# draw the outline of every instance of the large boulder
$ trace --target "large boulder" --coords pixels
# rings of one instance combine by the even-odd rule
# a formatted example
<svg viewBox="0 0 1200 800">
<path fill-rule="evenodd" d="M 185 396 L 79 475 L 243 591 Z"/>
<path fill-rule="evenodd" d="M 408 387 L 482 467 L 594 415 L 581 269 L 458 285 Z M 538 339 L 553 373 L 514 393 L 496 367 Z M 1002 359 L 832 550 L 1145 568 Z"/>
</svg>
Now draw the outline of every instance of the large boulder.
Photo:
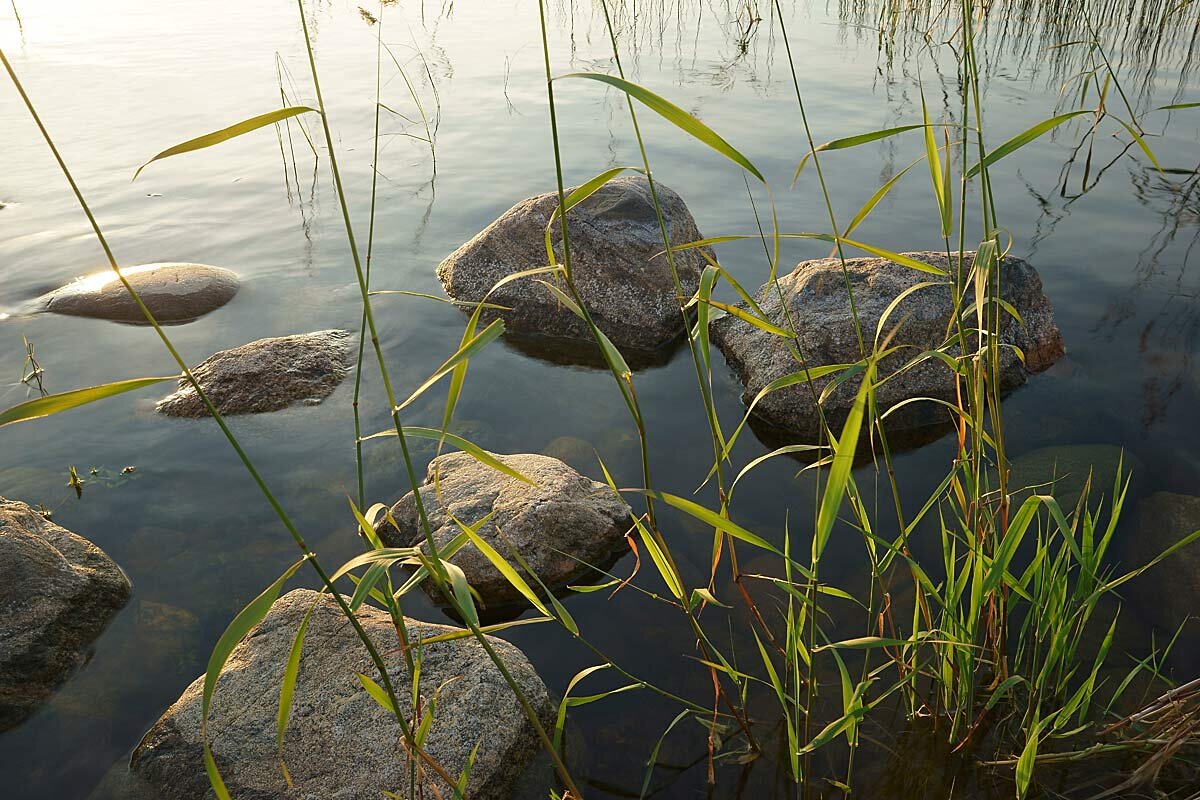
<svg viewBox="0 0 1200 800">
<path fill-rule="evenodd" d="M 240 284 L 237 274 L 227 269 L 208 265 L 188 263 L 156 263 L 123 268 L 122 273 L 132 286 L 159 323 L 184 323 L 202 316 L 226 304 L 237 294 Z M 61 314 L 98 318 L 133 324 L 147 324 L 143 314 L 116 276 L 109 270 L 81 278 L 43 296 L 41 300 L 43 310 Z"/>
<path fill-rule="evenodd" d="M 631 525 L 629 506 L 605 484 L 591 480 L 555 458 L 536 454 L 496 455 L 500 461 L 534 483 L 527 483 L 483 464 L 466 453 L 452 453 L 437 457 L 428 466 L 425 484 L 419 489 L 435 543 L 440 549 L 461 532 L 454 519 L 471 526 L 487 518 L 477 534 L 520 570 L 510 553 L 514 549 L 548 588 L 556 589 L 592 571 L 582 562 L 605 568 L 624 541 L 624 534 Z M 473 544 L 468 543 L 449 560 L 461 568 L 492 614 L 524 602 L 520 594 Z M 415 495 L 410 491 L 390 509 L 399 529 L 384 522 L 378 533 L 391 546 L 410 546 L 424 541 L 424 531 L 417 512 Z M 432 595 L 434 588 L 428 580 L 424 586 Z M 537 583 L 527 576 L 527 581 L 536 589 Z"/>
<path fill-rule="evenodd" d="M 350 334 L 340 330 L 327 330 L 310 333 L 263 339 L 214 354 L 192 370 L 193 374 L 221 415 L 252 413 L 280 410 L 298 402 L 315 404 L 331 394 L 347 375 Z M 176 392 L 158 401 L 155 410 L 170 416 L 199 418 L 209 413 L 191 383 L 181 378 Z"/>
<path fill-rule="evenodd" d="M 647 179 L 640 175 L 614 178 L 568 212 L 571 263 L 575 283 L 597 326 L 620 348 L 655 352 L 683 334 L 679 295 L 670 268 Z M 447 293 L 456 300 L 472 303 L 482 300 L 500 280 L 511 274 L 548 265 L 544 234 L 559 201 L 557 191 L 522 200 L 444 260 L 436 271 Z M 536 281 L 555 279 L 543 274 L 509 282 L 490 295 L 489 302 L 511 310 L 485 309 L 485 318 L 503 317 L 510 332 L 532 336 L 592 342 L 587 326 L 546 287 Z M 703 238 L 682 199 L 664 184 L 654 183 L 671 243 L 677 246 Z M 685 301 L 695 292 L 706 261 L 699 250 L 678 251 L 674 259 Z M 562 259 L 561 226 L 556 218 L 550 234 L 558 259 Z"/>
<path fill-rule="evenodd" d="M 74 670 L 86 661 L 91 644 L 130 596 L 131 586 L 123 572 L 104 552 L 85 539 L 53 523 L 25 503 L 0 497 L 0 731 L 14 727 L 34 712 Z"/>
<path fill-rule="evenodd" d="M 905 346 L 880 362 L 878 378 L 890 378 L 875 389 L 880 412 L 919 396 L 953 402 L 955 397 L 953 372 L 934 357 L 896 375 L 900 368 L 922 353 L 944 345 L 954 307 L 949 280 L 880 258 L 849 258 L 845 262 L 832 258 L 801 262 L 792 273 L 762 288 L 757 299 L 770 322 L 787 330 L 795 324 L 798 341 L 770 333 L 730 314 L 712 322 L 712 337 L 745 386 L 743 400 L 747 405 L 771 382 L 802 369 L 791 350 L 802 353 L 807 368 L 855 362 L 862 358 L 846 286 L 848 278 L 865 343 L 870 349 L 878 323 L 894 300 L 920 283 L 937 282 L 909 293 L 889 314 L 884 331 L 894 345 Z M 1001 263 L 1002 296 L 1023 318 L 1024 326 L 1005 313 L 1001 328 L 1000 373 L 1001 391 L 1009 391 L 1023 384 L 1029 374 L 1045 370 L 1065 351 L 1038 273 L 1025 261 L 1007 256 Z M 821 431 L 820 414 L 814 400 L 838 374 L 830 374 L 802 383 L 767 393 L 753 410 L 770 432 L 805 441 L 817 441 Z M 948 419 L 946 408 L 933 402 L 909 403 L 888 417 L 887 431 L 908 434 L 944 424 Z M 837 432 L 847 417 L 861 380 L 851 377 L 832 390 L 823 405 L 826 420 Z M 953 275 L 954 268 L 940 252 L 917 252 L 904 254 Z M 1024 352 L 1024 365 L 1011 348 Z M 969 269 L 973 253 L 968 255 L 964 271 Z"/>
<path fill-rule="evenodd" d="M 209 739 L 216 763 L 234 800 L 354 800 L 383 797 L 384 790 L 408 799 L 410 759 L 396 718 L 366 692 L 357 674 L 381 681 L 362 643 L 332 597 L 298 588 L 276 601 L 264 619 L 234 649 L 218 680 L 208 722 Z M 423 710 L 433 708 L 434 716 L 423 749 L 455 779 L 466 766 L 472 750 L 479 745 L 466 791 L 479 800 L 509 798 L 511 788 L 539 749 L 537 736 L 510 687 L 477 640 L 469 637 L 421 645 L 420 641 L 458 629 L 405 619 L 413 655 L 420 658 L 419 694 Z M 151 728 L 133 753 L 131 769 L 137 779 L 154 787 L 163 800 L 197 800 L 212 796 L 202 757 L 200 732 L 203 677 L 197 679 Z M 404 716 L 413 719 L 411 681 L 390 615 L 366 605 L 356 615 L 386 663 Z M 282 773 L 276 741 L 280 683 L 298 627 L 310 608 L 315 609 L 309 619 L 282 754 L 294 785 L 289 789 Z M 488 641 L 542 721 L 551 719 L 552 708 L 545 686 L 522 653 L 508 642 L 490 637 Z M 452 790 L 426 766 L 417 785 L 421 797 L 451 797 Z"/>
</svg>

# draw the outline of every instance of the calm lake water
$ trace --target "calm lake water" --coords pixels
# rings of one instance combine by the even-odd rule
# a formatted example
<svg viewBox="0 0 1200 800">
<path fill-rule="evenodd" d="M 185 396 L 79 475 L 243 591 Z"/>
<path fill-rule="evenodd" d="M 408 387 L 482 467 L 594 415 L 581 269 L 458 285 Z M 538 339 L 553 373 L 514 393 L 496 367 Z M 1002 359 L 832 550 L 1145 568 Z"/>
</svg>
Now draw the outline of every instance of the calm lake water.
<svg viewBox="0 0 1200 800">
<path fill-rule="evenodd" d="M 327 170 L 293 123 L 287 161 L 271 128 L 207 151 L 153 165 L 132 184 L 135 167 L 169 145 L 280 106 L 279 69 L 293 101 L 312 103 L 297 11 L 287 1 L 16 0 L 22 23 L 0 2 L 0 40 L 72 168 L 122 263 L 197 261 L 234 268 L 246 282 L 231 305 L 169 334 L 190 362 L 253 339 L 358 324 L 357 288 Z M 128 572 L 135 597 L 95 645 L 95 656 L 35 718 L 0 736 L 0 795 L 13 799 L 84 798 L 196 675 L 230 617 L 295 559 L 294 546 L 212 423 L 159 417 L 151 408 L 162 390 L 148 390 L 0 433 L 0 495 L 51 507 L 56 521 L 99 544 Z M 1200 493 L 1200 374 L 1194 362 L 1200 323 L 1193 249 L 1200 219 L 1194 175 L 1156 172 L 1110 121 L 1096 138 L 1085 192 L 1080 191 L 1088 145 L 1066 169 L 1089 123 L 1065 127 L 1000 163 L 992 173 L 1000 217 L 1017 253 L 1039 268 L 1068 348 L 1068 358 L 1005 401 L 1012 453 L 1072 443 L 1122 445 L 1141 462 L 1134 491 Z M 441 4 L 412 0 L 386 12 L 385 35 L 431 109 L 434 95 L 414 50 L 424 52 L 441 101 L 436 180 L 419 125 L 385 119 L 373 286 L 442 294 L 433 271 L 440 260 L 517 200 L 555 185 L 536 5 L 528 1 Z M 745 48 L 738 41 L 750 18 L 733 3 L 644 3 L 622 33 L 630 77 L 669 97 L 720 132 L 760 167 L 774 187 L 784 230 L 825 230 L 826 213 L 812 170 L 787 189 L 805 145 L 786 59 L 767 2 Z M 881 51 L 871 12 L 842 16 L 836 3 L 798 3 L 786 13 L 797 70 L 817 142 L 921 119 L 921 85 L 935 117 L 956 111 L 953 53 L 904 36 Z M 608 373 L 549 363 L 501 343 L 476 356 L 458 416 L 465 435 L 495 452 L 538 452 L 562 436 L 594 446 L 623 486 L 639 482 L 637 439 Z M 86 222 L 11 85 L 0 85 L 0 314 L 105 263 Z M 359 550 L 345 501 L 355 481 L 350 381 L 321 405 L 229 421 L 324 563 L 341 563 Z M 176 370 L 151 330 L 96 321 L 16 314 L 0 323 L 0 407 L 24 400 L 22 334 L 34 342 L 51 391 Z M 332 125 L 360 239 L 365 239 L 370 179 L 376 40 L 352 1 L 330 0 L 309 8 Z M 1152 21 L 1116 25 L 1110 53 L 1164 169 L 1192 171 L 1200 159 L 1198 111 L 1154 112 L 1152 108 L 1200 98 L 1184 69 L 1193 23 L 1181 19 L 1155 48 Z M 692 639 L 671 611 L 627 591 L 573 596 L 569 609 L 592 640 L 627 669 L 708 702 L 708 675 L 691 661 Z M 985 78 L 993 145 L 1054 113 L 1061 81 L 1079 69 L 1070 53 L 1041 49 L 1073 35 L 1010 19 L 991 30 Z M 659 489 L 687 494 L 704 479 L 712 448 L 686 351 L 637 375 Z M 754 212 L 738 169 L 645 112 L 643 119 L 656 176 L 685 198 L 705 235 L 754 232 Z M 575 716 L 595 797 L 637 796 L 649 750 L 677 709 L 647 693 L 579 709 Z M 610 166 L 639 163 L 622 97 L 590 82 L 560 82 L 558 110 L 567 179 L 575 184 Z M 375 303 L 382 341 L 399 387 L 414 387 L 455 350 L 465 318 L 449 305 L 393 295 Z M 739 486 L 735 518 L 779 542 L 785 521 L 812 519 L 813 478 L 780 458 Z M 879 185 L 922 154 L 918 135 L 827 155 L 823 163 L 840 220 L 848 220 Z M 907 175 L 858 232 L 860 238 L 897 251 L 940 247 L 928 178 L 921 167 Z M 599 6 L 576 0 L 552 12 L 554 71 L 613 70 Z M 595 658 L 553 626 L 532 626 L 510 632 L 555 693 Z M 674 733 L 665 752 L 676 768 L 655 774 L 664 798 L 704 793 L 703 731 Z M 943 440 L 897 457 L 901 488 L 914 505 L 930 493 L 949 467 L 953 442 Z M 392 501 L 405 487 L 395 447 L 379 441 L 367 444 L 370 501 Z M 665 533 L 699 584 L 711 539 L 699 526 L 671 517 Z M 768 271 L 760 246 L 723 249 L 722 261 L 747 286 L 759 286 Z M 865 566 L 854 537 L 842 537 L 831 552 L 837 581 L 861 585 Z M 739 385 L 718 358 L 715 398 L 730 427 L 743 415 Z M 365 373 L 365 427 L 372 432 L 389 424 L 374 368 Z M 384 103 L 412 117 L 413 103 L 392 65 L 384 65 Z M 752 771 L 743 796 L 761 796 L 778 787 L 772 764 Z M 409 418 L 410 424 L 437 424 L 443 396 L 434 392 Z M 824 246 L 790 242 L 784 264 L 825 255 Z M 746 435 L 734 457 L 742 465 L 768 448 Z M 866 466 L 858 478 L 881 495 L 887 520 L 886 483 Z M 65 485 L 71 464 L 88 480 L 81 500 Z M 735 796 L 740 771 L 727 768 L 717 795 Z M 440 613 L 414 596 L 405 610 L 438 621 Z M 1131 608 L 1124 618 L 1136 641 L 1150 630 Z M 1192 678 L 1200 661 L 1181 656 L 1178 672 Z"/>
</svg>

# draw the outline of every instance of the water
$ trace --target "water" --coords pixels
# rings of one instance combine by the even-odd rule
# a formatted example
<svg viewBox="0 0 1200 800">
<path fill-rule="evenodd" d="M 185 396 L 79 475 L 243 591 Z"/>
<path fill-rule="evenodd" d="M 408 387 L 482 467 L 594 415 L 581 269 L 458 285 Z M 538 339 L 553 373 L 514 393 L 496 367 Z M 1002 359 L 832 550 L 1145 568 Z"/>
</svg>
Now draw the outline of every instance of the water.
<svg viewBox="0 0 1200 800">
<path fill-rule="evenodd" d="M 133 170 L 162 148 L 280 105 L 277 59 L 301 87 L 289 100 L 312 104 L 298 18 L 290 2 L 18 1 L 23 27 L 0 9 L 0 40 L 73 170 L 122 262 L 197 261 L 235 268 L 246 280 L 238 298 L 215 314 L 169 332 L 188 361 L 264 336 L 358 325 L 357 289 L 324 159 L 317 166 L 297 126 L 291 129 L 295 166 L 269 128 L 208 151 L 154 164 L 133 184 Z M 293 546 L 212 423 L 157 417 L 153 389 L 0 432 L 0 494 L 53 508 L 55 520 L 98 543 L 129 573 L 135 597 L 96 644 L 94 657 L 35 718 L 0 736 L 0 769 L 6 798 L 83 798 L 198 673 L 228 619 L 294 560 Z M 992 173 L 1001 217 L 1019 254 L 1038 266 L 1067 343 L 1069 358 L 1006 401 L 1013 453 L 1054 444 L 1116 444 L 1141 459 L 1136 490 L 1194 492 L 1200 476 L 1197 290 L 1190 257 L 1197 230 L 1196 177 L 1157 174 L 1109 121 L 1095 141 L 1088 191 L 1080 193 L 1086 144 L 1059 192 L 1060 173 L 1088 128 L 1068 126 L 1003 162 Z M 441 101 L 436 181 L 426 146 L 398 133 L 422 134 L 420 126 L 385 119 L 373 285 L 442 294 L 433 272 L 439 260 L 519 199 L 554 186 L 536 5 L 515 1 L 421 9 L 415 2 L 387 12 L 386 35 L 432 111 L 433 92 L 413 48 L 424 51 Z M 13 89 L 0 87 L 0 265 L 0 406 L 24 400 L 22 333 L 34 343 L 50 391 L 175 370 L 151 331 L 97 321 L 10 313 L 49 288 L 105 266 L 91 232 Z M 764 20 L 741 49 L 746 16 L 707 4 L 660 5 L 622 31 L 631 76 L 698 115 L 748 155 L 774 185 L 784 230 L 824 230 L 826 212 L 810 169 L 795 189 L 785 188 L 805 147 L 777 28 Z M 872 17 L 812 3 L 788 12 L 793 53 L 817 141 L 920 120 L 919 77 L 935 116 L 954 93 L 953 55 L 941 47 L 937 72 L 908 37 L 879 50 Z M 467 436 L 492 451 L 536 453 L 563 435 L 589 442 L 624 486 L 640 481 L 636 439 L 608 374 L 544 362 L 503 344 L 475 358 L 458 417 Z M 325 564 L 339 563 L 357 551 L 345 495 L 355 490 L 349 381 L 323 404 L 229 422 Z M 375 71 L 373 33 L 352 4 L 334 1 L 310 8 L 325 91 L 360 240 L 366 235 Z M 569 608 L 591 640 L 629 670 L 708 702 L 707 674 L 685 658 L 693 643 L 670 610 L 627 592 L 574 596 Z M 659 488 L 685 494 L 699 484 L 712 453 L 686 352 L 637 375 Z M 705 235 L 754 232 L 755 218 L 738 169 L 644 113 L 655 174 L 685 197 Z M 635 699 L 594 704 L 573 715 L 586 742 L 583 760 L 597 797 L 637 793 L 650 746 L 678 710 L 644 692 Z M 999 142 L 1051 114 L 1074 57 L 1000 40 L 999 25 L 986 68 L 991 141 Z M 638 163 L 622 98 L 590 82 L 557 85 L 567 180 L 578 183 L 609 166 Z M 454 351 L 465 318 L 449 305 L 389 296 L 376 302 L 381 339 L 398 386 L 413 387 Z M 1138 113 L 1195 96 L 1186 68 L 1189 26 L 1168 27 L 1183 45 L 1147 48 L 1144 37 L 1117 23 L 1113 54 Z M 812 518 L 813 485 L 794 462 L 776 459 L 739 486 L 735 517 L 778 542 L 785 522 Z M 921 141 L 911 135 L 826 157 L 824 164 L 840 219 L 847 220 L 877 187 L 921 154 Z M 902 251 L 940 246 L 927 178 L 918 167 L 908 175 L 858 232 L 861 239 Z M 554 70 L 611 69 L 602 17 L 588 3 L 553 11 Z M 510 632 L 555 692 L 594 658 L 557 629 L 539 625 Z M 1146 113 L 1150 141 L 1165 168 L 1194 169 L 1199 116 L 1183 111 Z M 697 727 L 673 734 L 664 753 L 679 768 L 656 773 L 668 797 L 694 796 L 704 789 L 703 735 Z M 944 440 L 897 457 L 903 495 L 918 503 L 946 472 L 952 444 Z M 687 519 L 669 518 L 666 531 L 693 583 L 702 583 L 710 537 Z M 404 486 L 399 460 L 385 442 L 367 448 L 370 500 L 393 500 Z M 752 243 L 723 250 L 722 261 L 749 287 L 767 275 L 763 253 Z M 847 586 L 863 580 L 861 552 L 846 536 L 833 544 L 831 573 Z M 714 387 L 725 424 L 741 419 L 740 385 L 721 367 Z M 365 371 L 365 427 L 372 432 L 389 424 L 375 371 Z M 410 116 L 414 106 L 395 70 L 385 65 L 384 102 Z M 744 797 L 779 787 L 774 764 L 750 770 Z M 412 425 L 441 419 L 437 393 L 413 411 Z M 784 263 L 825 254 L 821 246 L 787 243 Z M 735 455 L 742 465 L 766 449 L 747 435 Z M 88 479 L 81 500 L 65 485 L 70 464 Z M 719 795 L 735 796 L 741 774 L 725 767 Z M 1039 43 L 1071 38 L 1029 23 Z M 409 614 L 436 621 L 439 613 L 413 599 Z M 1130 610 L 1130 629 L 1144 634 L 1146 625 Z M 1197 661 L 1176 666 L 1190 678 Z"/>
</svg>

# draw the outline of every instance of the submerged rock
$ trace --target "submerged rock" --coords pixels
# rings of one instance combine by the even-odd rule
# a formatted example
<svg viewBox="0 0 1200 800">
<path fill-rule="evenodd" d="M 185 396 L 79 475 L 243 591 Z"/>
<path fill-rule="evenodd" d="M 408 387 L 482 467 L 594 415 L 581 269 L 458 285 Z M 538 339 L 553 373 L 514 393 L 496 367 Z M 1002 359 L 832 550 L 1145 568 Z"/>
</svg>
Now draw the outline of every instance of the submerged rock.
<svg viewBox="0 0 1200 800">
<path fill-rule="evenodd" d="M 156 263 L 123 268 L 122 272 L 159 323 L 183 323 L 196 319 L 226 304 L 235 296 L 240 286 L 238 275 L 227 269 L 208 265 L 187 263 Z M 98 318 L 133 324 L 147 324 L 143 314 L 116 276 L 109 270 L 81 278 L 42 297 L 43 310 L 68 315 Z"/>
<path fill-rule="evenodd" d="M 74 670 L 87 660 L 88 648 L 130 596 L 131 586 L 123 572 L 104 552 L 85 539 L 53 523 L 25 503 L 0 498 L 0 732 L 15 726 L 33 713 Z"/>
<path fill-rule="evenodd" d="M 603 567 L 623 542 L 626 530 L 630 527 L 630 508 L 605 484 L 591 480 L 557 459 L 537 454 L 496 455 L 501 462 L 535 483 L 531 485 L 492 468 L 461 452 L 436 457 L 428 467 L 425 485 L 419 489 L 435 542 L 440 549 L 461 532 L 454 519 L 471 526 L 488 517 L 477 533 L 517 569 L 521 568 L 509 554 L 511 546 L 550 589 L 556 589 L 590 571 L 583 562 Z M 449 560 L 459 567 L 490 609 L 524 603 L 523 598 L 473 544 L 467 544 Z M 391 546 L 409 546 L 425 540 L 412 491 L 391 507 L 398 529 L 386 524 L 379 531 L 381 538 Z M 424 588 L 432 592 L 432 585 L 427 581 Z M 537 583 L 526 576 L 532 587 Z"/>
<path fill-rule="evenodd" d="M 409 759 L 396 718 L 365 692 L 357 673 L 381 680 L 366 651 L 332 597 L 299 588 L 278 599 L 266 616 L 233 651 L 218 681 L 207 727 L 214 757 L 233 798 L 320 798 L 354 800 L 379 797 L 388 790 L 408 799 Z M 472 637 L 421 645 L 416 642 L 458 629 L 406 619 L 409 641 L 420 650 L 420 695 L 423 707 L 435 709 L 424 750 L 455 779 L 479 744 L 466 792 L 479 800 L 509 798 L 511 788 L 538 749 L 537 738 L 516 697 L 480 644 Z M 202 759 L 200 720 L 203 677 L 197 679 L 151 728 L 133 754 L 131 769 L 138 781 L 152 785 L 164 800 L 192 800 L 212 796 Z M 412 719 L 410 680 L 389 614 L 365 605 L 357 617 L 383 656 L 406 718 Z M 276 740 L 279 687 L 297 629 L 308 610 L 315 607 L 308 624 L 282 755 L 295 787 L 289 789 L 281 772 Z M 536 712 L 545 720 L 553 714 L 546 688 L 522 653 L 506 641 L 489 637 L 489 641 Z M 451 796 L 452 790 L 426 767 L 417 786 L 423 797 Z"/>
<path fill-rule="evenodd" d="M 1072 512 L 1090 476 L 1089 507 L 1094 509 L 1103 497 L 1106 507 L 1110 504 L 1119 467 L 1123 481 L 1127 478 L 1131 480 L 1131 486 L 1136 488 L 1142 477 L 1144 466 L 1138 458 L 1117 445 L 1101 444 L 1087 444 L 1045 447 L 1024 453 L 1011 460 L 1010 490 L 1018 492 L 1018 499 L 1023 500 L 1031 490 L 1039 494 L 1052 494 L 1066 513 Z"/>
<path fill-rule="evenodd" d="M 647 179 L 641 175 L 615 178 L 567 213 L 574 281 L 599 328 L 619 347 L 653 352 L 669 344 L 683 333 L 679 299 L 666 254 Z M 556 191 L 521 201 L 443 261 L 436 271 L 447 293 L 456 300 L 475 303 L 483 299 L 497 282 L 513 273 L 546 266 L 545 231 L 559 199 Z M 587 342 L 594 341 L 586 325 L 537 279 L 553 281 L 553 276 L 537 275 L 507 283 L 491 295 L 488 301 L 512 310 L 485 309 L 485 318 L 502 317 L 511 333 Z M 679 245 L 703 238 L 682 199 L 664 184 L 654 184 L 672 245 Z M 706 261 L 697 249 L 675 253 L 675 262 L 685 300 L 695 292 Z M 550 235 L 561 260 L 561 228 L 556 218 Z"/>
<path fill-rule="evenodd" d="M 596 450 L 592 444 L 581 438 L 567 435 L 558 437 L 548 443 L 542 450 L 542 454 L 562 461 L 576 469 L 585 469 L 596 464 L 598 459 Z"/>
<path fill-rule="evenodd" d="M 253 413 L 280 410 L 298 402 L 314 404 L 329 396 L 346 376 L 349 333 L 339 330 L 327 330 L 310 333 L 263 339 L 214 354 L 195 368 L 193 374 L 221 415 Z M 176 392 L 158 401 L 156 411 L 171 416 L 197 418 L 207 416 L 207 410 L 190 382 L 182 378 Z"/>
<path fill-rule="evenodd" d="M 1195 542 L 1176 551 L 1165 560 L 1131 582 L 1130 591 L 1141 610 L 1161 631 L 1173 633 L 1178 626 L 1195 613 L 1195 600 L 1200 592 L 1200 542 Z M 1136 537 L 1124 540 L 1122 571 L 1142 566 L 1200 528 L 1200 497 L 1168 492 L 1156 492 L 1138 505 Z"/>
<path fill-rule="evenodd" d="M 806 360 L 805 367 L 854 363 L 862 358 L 845 283 L 850 280 L 861 330 L 869 348 L 877 326 L 889 305 L 907 289 L 939 278 L 881 258 L 847 258 L 845 274 L 838 258 L 801 262 L 792 273 L 779 279 L 779 291 L 772 285 L 763 286 L 757 299 L 770 322 L 787 330 L 793 322 L 799 338 L 798 342 L 765 331 L 730 314 L 712 322 L 712 337 L 745 386 L 743 401 L 748 405 L 769 383 L 801 369 L 789 348 L 794 345 Z M 883 335 L 904 348 L 879 364 L 879 378 L 893 376 L 876 388 L 876 399 L 881 412 L 912 398 L 927 397 L 948 401 L 955 399 L 953 373 L 944 363 L 932 358 L 900 374 L 896 371 L 918 354 L 942 346 L 954 310 L 949 284 L 940 283 L 915 290 L 890 311 Z M 1023 317 L 1024 327 L 1006 314 L 1001 325 L 1001 391 L 1009 391 L 1024 383 L 1028 375 L 1047 369 L 1065 350 L 1037 272 L 1025 261 L 1009 256 L 1001 264 L 1002 297 Z M 814 442 L 820 435 L 821 422 L 813 391 L 819 395 L 837 374 L 777 390 L 765 395 L 753 409 L 759 420 L 788 437 Z M 945 424 L 949 414 L 939 403 L 910 403 L 888 417 L 888 432 L 904 433 Z M 837 432 L 845 421 L 861 381 L 853 377 L 832 390 L 823 405 L 827 422 Z M 950 273 L 946 256 L 932 251 L 904 254 Z M 1025 354 L 1024 365 L 1013 351 L 1014 345 Z"/>
</svg>

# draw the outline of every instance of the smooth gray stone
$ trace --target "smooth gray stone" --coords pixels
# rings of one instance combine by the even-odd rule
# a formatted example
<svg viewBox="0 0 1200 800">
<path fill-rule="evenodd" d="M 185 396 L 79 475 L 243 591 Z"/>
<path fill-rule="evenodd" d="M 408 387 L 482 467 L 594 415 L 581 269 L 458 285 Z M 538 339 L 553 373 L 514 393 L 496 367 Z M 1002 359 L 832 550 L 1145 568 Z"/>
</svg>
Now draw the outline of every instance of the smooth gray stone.
<svg viewBox="0 0 1200 800">
<path fill-rule="evenodd" d="M 121 271 L 157 321 L 166 324 L 185 323 L 205 315 L 229 302 L 239 290 L 240 281 L 236 273 L 224 268 L 200 264 L 168 262 L 127 267 Z M 111 270 L 106 270 L 79 279 L 43 296 L 40 300 L 43 310 L 59 314 L 97 318 L 133 324 L 147 324 L 143 313 Z"/>
</svg>

